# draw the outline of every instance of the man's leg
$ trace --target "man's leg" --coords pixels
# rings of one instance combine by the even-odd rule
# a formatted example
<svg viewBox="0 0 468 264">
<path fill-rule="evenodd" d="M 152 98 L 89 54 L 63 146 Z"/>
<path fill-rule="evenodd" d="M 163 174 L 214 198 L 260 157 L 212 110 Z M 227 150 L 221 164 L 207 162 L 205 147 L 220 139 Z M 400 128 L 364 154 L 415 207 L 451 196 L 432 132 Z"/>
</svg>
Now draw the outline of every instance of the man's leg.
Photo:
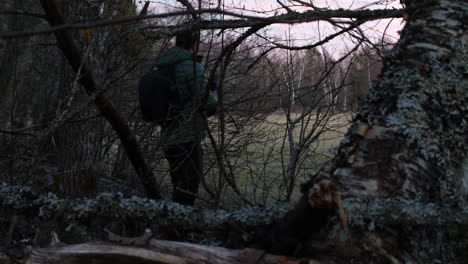
<svg viewBox="0 0 468 264">
<path fill-rule="evenodd" d="M 180 188 L 189 192 L 190 193 L 186 200 L 188 204 L 192 205 L 194 204 L 203 172 L 202 165 L 203 165 L 201 143 L 199 142 L 195 142 L 188 145 L 187 146 L 189 153 L 188 157 L 190 158 L 186 160 L 186 171 L 184 180 Z"/>
<path fill-rule="evenodd" d="M 173 186 L 173 201 L 174 199 L 174 194 L 176 190 L 182 181 L 184 177 L 184 170 L 185 170 L 183 162 L 187 157 L 186 153 L 182 145 L 178 144 L 174 144 L 169 146 L 165 151 L 165 157 L 168 161 L 169 165 L 171 181 Z"/>
<path fill-rule="evenodd" d="M 170 166 L 171 179 L 174 187 L 173 194 L 173 201 L 187 205 L 193 205 L 195 200 L 202 173 L 202 155 L 201 144 L 199 143 L 187 143 L 174 145 L 169 147 L 165 154 Z"/>
</svg>

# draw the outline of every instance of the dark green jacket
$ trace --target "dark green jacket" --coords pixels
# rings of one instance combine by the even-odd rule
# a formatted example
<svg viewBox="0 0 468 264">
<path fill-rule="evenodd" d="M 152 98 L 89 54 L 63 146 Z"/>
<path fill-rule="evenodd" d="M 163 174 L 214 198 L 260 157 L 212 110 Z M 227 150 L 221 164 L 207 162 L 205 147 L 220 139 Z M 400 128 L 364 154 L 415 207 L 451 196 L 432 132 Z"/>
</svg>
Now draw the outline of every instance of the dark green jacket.
<svg viewBox="0 0 468 264">
<path fill-rule="evenodd" d="M 184 103 L 183 108 L 180 115 L 171 122 L 162 126 L 161 135 L 161 141 L 165 146 L 173 144 L 192 142 L 199 142 L 205 137 L 204 124 L 206 121 L 201 113 L 202 105 L 205 96 L 207 92 L 207 79 L 204 75 L 204 70 L 202 65 L 194 60 L 191 52 L 185 49 L 177 47 L 173 47 L 163 54 L 158 61 L 157 66 L 161 66 L 175 64 L 176 78 L 177 89 L 180 97 Z"/>
</svg>

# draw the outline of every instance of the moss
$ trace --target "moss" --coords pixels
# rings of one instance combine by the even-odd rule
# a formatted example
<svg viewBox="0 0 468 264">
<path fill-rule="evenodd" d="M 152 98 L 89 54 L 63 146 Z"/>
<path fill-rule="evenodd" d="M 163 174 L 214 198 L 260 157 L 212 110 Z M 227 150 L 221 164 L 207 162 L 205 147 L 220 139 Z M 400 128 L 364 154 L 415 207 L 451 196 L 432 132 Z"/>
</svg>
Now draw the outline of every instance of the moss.
<svg viewBox="0 0 468 264">
<path fill-rule="evenodd" d="M 462 250 L 467 237 L 460 227 L 468 226 L 468 207 L 454 208 L 433 203 L 429 203 L 393 198 L 371 198 L 351 198 L 344 200 L 344 205 L 353 234 L 353 241 L 357 242 L 356 238 L 369 235 L 377 238 L 381 248 L 397 250 L 392 253 L 404 260 L 405 263 L 456 263 L 452 248 L 457 252 L 466 251 L 466 247 Z M 368 241 L 364 239 L 359 241 L 365 244 L 372 243 L 377 240 Z M 452 235 L 446 233 L 447 229 L 453 229 Z M 396 233 L 401 234 L 394 238 Z M 335 236 L 330 239 L 336 239 L 336 231 Z"/>
<path fill-rule="evenodd" d="M 12 186 L 2 183 L 0 193 L 0 206 L 7 208 L 13 208 L 22 210 L 39 209 L 38 217 L 44 220 L 53 219 L 58 214 L 63 215 L 67 230 L 79 230 L 86 229 L 86 225 L 91 221 L 99 217 L 107 219 L 131 219 L 145 223 L 157 223 L 158 227 L 176 226 L 193 229 L 216 229 L 226 225 L 235 225 L 243 229 L 257 226 L 268 225 L 282 218 L 291 208 L 291 203 L 282 203 L 263 206 L 251 206 L 232 211 L 200 209 L 182 205 L 170 201 L 162 200 L 158 201 L 139 197 L 125 197 L 120 193 L 115 194 L 109 193 L 101 193 L 95 199 L 87 198 L 70 200 L 60 199 L 57 195 L 50 193 L 36 198 L 28 187 Z"/>
<path fill-rule="evenodd" d="M 427 203 L 409 200 L 394 198 L 352 198 L 344 200 L 344 205 L 351 225 L 360 228 L 367 229 L 371 231 L 377 228 L 381 228 L 386 225 L 427 226 L 438 227 L 460 225 L 468 225 L 468 207 L 452 207 L 448 205 L 440 205 L 433 203 Z"/>
<path fill-rule="evenodd" d="M 434 164 L 440 169 L 440 192 L 445 202 L 459 199 L 459 189 L 463 175 L 462 166 L 463 159 L 467 156 L 468 114 L 468 80 L 465 76 L 468 72 L 468 53 L 466 52 L 467 38 L 463 36 L 462 21 L 466 20 L 467 9 L 466 5 L 445 2 L 440 9 L 433 9 L 429 8 L 421 11 L 433 14 L 433 18 L 428 20 L 425 13 L 423 19 L 415 18 L 403 32 L 402 39 L 391 52 L 387 55 L 384 74 L 371 91 L 362 112 L 366 122 L 372 125 L 376 124 L 399 128 L 399 133 L 404 136 L 408 147 L 415 149 L 420 156 Z M 449 13 L 452 23 L 440 19 L 441 16 L 447 17 Z"/>
</svg>

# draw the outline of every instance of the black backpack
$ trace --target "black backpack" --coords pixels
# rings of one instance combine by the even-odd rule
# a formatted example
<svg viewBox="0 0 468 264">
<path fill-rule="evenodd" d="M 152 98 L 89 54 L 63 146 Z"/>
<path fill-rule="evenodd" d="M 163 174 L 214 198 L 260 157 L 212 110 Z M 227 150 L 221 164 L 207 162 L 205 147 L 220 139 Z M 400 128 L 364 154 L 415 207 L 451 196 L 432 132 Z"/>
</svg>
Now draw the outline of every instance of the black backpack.
<svg viewBox="0 0 468 264">
<path fill-rule="evenodd" d="M 156 124 L 161 124 L 173 118 L 182 107 L 177 89 L 175 77 L 175 64 L 161 67 L 156 70 L 151 71 L 145 74 L 141 79 L 138 87 L 140 108 L 143 120 L 149 122 L 156 122 Z"/>
</svg>

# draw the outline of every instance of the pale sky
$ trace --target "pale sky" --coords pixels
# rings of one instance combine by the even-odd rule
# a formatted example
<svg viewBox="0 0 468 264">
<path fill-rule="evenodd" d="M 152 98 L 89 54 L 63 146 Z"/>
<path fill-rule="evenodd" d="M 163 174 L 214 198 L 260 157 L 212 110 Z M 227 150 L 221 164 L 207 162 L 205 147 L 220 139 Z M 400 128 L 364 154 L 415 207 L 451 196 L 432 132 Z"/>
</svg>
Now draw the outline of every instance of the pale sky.
<svg viewBox="0 0 468 264">
<path fill-rule="evenodd" d="M 307 45 L 324 38 L 333 31 L 331 25 L 324 21 L 293 25 L 287 25 L 279 24 L 268 27 L 269 36 L 284 39 L 286 35 L 290 32 L 295 45 Z M 270 16 L 284 12 L 276 0 L 223 0 L 226 9 L 239 13 L 253 15 L 266 16 Z M 373 9 L 386 9 L 401 8 L 398 0 L 382 0 L 378 1 L 372 0 L 314 0 L 313 2 L 316 7 L 323 8 L 337 9 L 339 8 L 357 10 L 362 8 Z M 360 27 L 370 39 L 380 39 L 385 31 L 385 37 L 395 42 L 398 40 L 399 36 L 398 32 L 403 26 L 402 19 L 385 19 L 366 23 Z M 347 37 L 342 36 L 336 38 L 325 45 L 326 49 L 333 54 L 344 53 L 348 48 L 352 48 L 353 42 Z M 151 6 L 152 12 L 158 13 L 168 10 L 162 7 L 163 3 L 169 3 L 170 6 L 181 6 L 174 0 L 162 0 L 156 2 Z M 298 11 L 304 11 L 308 9 L 303 7 L 295 9 Z M 196 6 L 197 0 L 188 0 Z M 288 0 L 281 0 L 284 4 L 288 5 Z M 310 2 L 310 0 L 302 0 L 305 2 Z"/>
<path fill-rule="evenodd" d="M 276 25 L 270 26 L 273 35 L 283 38 L 291 27 L 291 33 L 296 40 L 296 45 L 303 45 L 310 44 L 323 38 L 333 31 L 331 25 L 325 22 L 314 23 L 298 24 L 290 26 L 288 25 Z M 336 9 L 341 8 L 346 9 L 357 10 L 362 8 L 373 9 L 385 9 L 402 8 L 398 1 L 393 1 L 357 0 L 313 0 L 314 5 L 319 8 L 325 8 Z M 396 42 L 399 37 L 398 31 L 403 27 L 402 19 L 385 19 L 364 24 L 360 28 L 371 38 L 376 38 L 380 39 L 384 32 L 386 37 L 391 40 Z M 276 0 L 224 0 L 224 4 L 230 9 L 236 9 L 240 12 L 248 12 L 243 10 L 254 10 L 268 12 L 264 14 L 271 16 L 281 7 Z M 330 51 L 339 50 L 343 52 L 346 50 L 346 46 L 351 46 L 352 42 L 345 37 L 338 37 L 324 46 Z M 308 9 L 303 7 L 296 10 L 298 11 L 305 11 Z M 288 0 L 282 0 L 283 4 L 288 4 Z M 303 2 L 311 2 L 307 0 Z"/>
</svg>

